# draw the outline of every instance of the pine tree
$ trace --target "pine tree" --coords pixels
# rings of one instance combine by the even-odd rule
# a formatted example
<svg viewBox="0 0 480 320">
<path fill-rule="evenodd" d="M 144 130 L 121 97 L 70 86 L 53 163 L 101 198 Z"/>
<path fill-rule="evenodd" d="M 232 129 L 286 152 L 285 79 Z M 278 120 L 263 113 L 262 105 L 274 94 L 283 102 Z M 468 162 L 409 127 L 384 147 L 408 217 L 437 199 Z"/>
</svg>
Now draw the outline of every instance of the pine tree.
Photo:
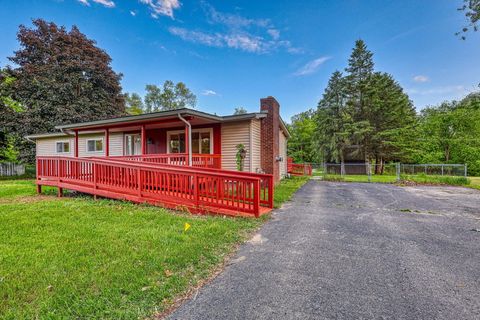
<svg viewBox="0 0 480 320">
<path fill-rule="evenodd" d="M 367 49 L 365 42 L 361 39 L 356 41 L 351 55 L 348 61 L 348 66 L 345 70 L 347 73 L 345 86 L 348 97 L 348 104 L 354 121 L 357 125 L 357 129 L 354 133 L 355 139 L 361 146 L 360 152 L 368 163 L 371 155 L 371 145 L 369 133 L 370 131 L 368 115 L 371 114 L 370 107 L 366 102 L 365 97 L 367 91 L 374 71 L 373 53 Z"/>
</svg>

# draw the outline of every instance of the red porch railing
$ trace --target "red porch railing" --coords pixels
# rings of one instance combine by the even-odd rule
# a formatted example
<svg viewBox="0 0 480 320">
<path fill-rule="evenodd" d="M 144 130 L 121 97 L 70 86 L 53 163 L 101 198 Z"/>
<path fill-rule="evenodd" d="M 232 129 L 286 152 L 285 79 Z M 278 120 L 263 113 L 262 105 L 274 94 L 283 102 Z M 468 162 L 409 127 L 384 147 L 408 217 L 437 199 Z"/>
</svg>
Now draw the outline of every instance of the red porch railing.
<svg viewBox="0 0 480 320">
<path fill-rule="evenodd" d="M 176 153 L 174 154 L 152 154 L 142 155 L 124 156 L 120 156 L 108 157 L 112 159 L 129 160 L 162 164 L 186 166 L 188 157 L 188 155 L 183 153 L 181 154 Z M 221 154 L 192 154 L 192 166 L 197 167 L 208 168 L 212 168 L 221 169 Z"/>
<path fill-rule="evenodd" d="M 190 172 L 200 172 L 221 173 L 225 173 L 234 175 L 239 176 L 260 178 L 260 204 L 269 208 L 273 208 L 274 190 L 273 175 L 269 174 L 261 174 L 248 172 L 244 172 L 228 170 L 205 167 L 197 167 L 193 168 L 189 167 L 182 167 L 182 170 L 190 170 Z M 108 157 L 106 158 L 114 161 L 129 162 L 137 162 L 139 159 L 129 159 L 122 157 Z M 157 162 L 151 162 L 149 164 L 161 167 L 168 167 L 175 168 L 176 164 L 168 164 Z M 93 159 L 104 159 L 101 157 L 97 157 Z"/>
<path fill-rule="evenodd" d="M 307 163 L 301 164 L 297 164 L 293 163 L 293 159 L 289 157 L 287 159 L 287 172 L 293 175 L 307 175 L 311 176 L 312 174 L 312 168 L 311 164 L 305 164 Z"/>
<path fill-rule="evenodd" d="M 37 157 L 37 184 L 69 189 L 115 199 L 123 199 L 141 203 L 146 202 L 173 208 L 187 208 L 192 212 L 219 213 L 233 215 L 248 215 L 257 217 L 261 214 L 270 210 L 269 201 L 261 201 L 261 178 L 257 175 L 249 176 L 245 173 L 239 174 L 212 169 L 200 169 L 142 163 L 131 161 L 85 158 L 55 157 Z"/>
</svg>

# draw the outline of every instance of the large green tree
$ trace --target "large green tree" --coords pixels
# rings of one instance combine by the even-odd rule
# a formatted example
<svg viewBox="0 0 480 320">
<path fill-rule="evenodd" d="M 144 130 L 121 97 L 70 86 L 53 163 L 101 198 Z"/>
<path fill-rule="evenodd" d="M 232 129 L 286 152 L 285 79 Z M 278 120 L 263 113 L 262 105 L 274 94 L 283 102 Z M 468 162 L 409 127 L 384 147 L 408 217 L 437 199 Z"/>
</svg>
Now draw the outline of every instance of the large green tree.
<svg viewBox="0 0 480 320">
<path fill-rule="evenodd" d="M 411 142 L 415 124 L 415 111 L 411 102 L 399 84 L 387 73 L 375 72 L 374 68 L 373 55 L 362 40 L 357 40 L 349 60 L 345 76 L 339 71 L 334 72 L 318 105 L 317 116 L 317 132 L 315 136 L 326 161 L 331 161 L 343 163 L 347 160 L 360 159 L 377 164 L 376 169 L 383 170 L 383 162 L 388 161 L 409 159 L 411 155 Z"/>
<path fill-rule="evenodd" d="M 88 39 L 75 25 L 69 30 L 52 22 L 37 19 L 33 21 L 33 29 L 21 25 L 17 37 L 21 48 L 9 59 L 17 66 L 12 71 L 15 78 L 13 98 L 24 106 L 24 110 L 17 119 L 18 125 L 16 131 L 19 136 L 54 131 L 54 125 L 95 120 L 108 118 L 125 114 L 125 104 L 120 84 L 121 75 L 114 72 L 111 67 L 111 58 L 105 51 L 97 47 L 95 41 Z M 21 143 L 20 147 L 22 159 L 32 161 L 34 154 L 34 144 Z"/>
<path fill-rule="evenodd" d="M 288 155 L 293 158 L 295 162 L 303 163 L 307 162 L 311 163 L 318 162 L 318 154 L 316 146 L 312 137 L 315 133 L 316 128 L 315 119 L 315 114 L 314 110 L 308 110 L 292 117 L 291 122 L 288 126 L 288 129 L 291 135 L 288 141 Z"/>
<path fill-rule="evenodd" d="M 419 120 L 419 137 L 418 142 L 420 151 L 416 155 L 415 161 L 419 163 L 448 163 L 467 164 L 471 174 L 476 175 L 480 175 L 480 93 L 470 95 L 461 101 L 445 102 L 437 106 L 427 108 L 422 111 Z"/>
<path fill-rule="evenodd" d="M 138 115 L 143 113 L 144 109 L 144 104 L 140 95 L 136 93 L 126 93 L 125 96 L 126 108 L 126 112 L 130 115 Z"/>
<path fill-rule="evenodd" d="M 195 108 L 196 104 L 196 97 L 186 85 L 182 82 L 175 83 L 172 81 L 168 80 L 163 83 L 163 88 L 159 88 L 158 86 L 150 84 L 146 86 L 145 105 L 145 109 L 147 113 L 159 111 L 173 110 L 183 108 Z"/>
</svg>

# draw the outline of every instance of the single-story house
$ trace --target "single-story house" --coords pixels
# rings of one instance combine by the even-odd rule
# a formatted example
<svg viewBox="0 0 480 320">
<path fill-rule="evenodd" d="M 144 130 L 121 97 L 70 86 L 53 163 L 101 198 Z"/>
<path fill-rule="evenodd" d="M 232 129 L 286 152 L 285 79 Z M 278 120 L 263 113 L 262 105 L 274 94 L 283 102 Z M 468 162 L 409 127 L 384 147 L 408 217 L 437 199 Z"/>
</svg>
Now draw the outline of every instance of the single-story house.
<svg viewBox="0 0 480 320">
<path fill-rule="evenodd" d="M 243 144 L 247 152 L 244 161 L 244 171 L 273 174 L 276 182 L 287 174 L 287 142 L 289 133 L 279 113 L 279 105 L 274 97 L 261 99 L 261 107 L 259 112 L 236 115 L 220 116 L 187 108 L 160 112 L 95 121 L 56 126 L 62 132 L 31 135 L 27 137 L 36 142 L 36 156 L 61 156 L 80 157 L 117 156 L 171 154 L 188 154 L 189 150 L 192 155 L 209 155 L 221 159 L 216 168 L 228 170 L 237 170 L 236 157 L 238 144 Z M 189 132 L 191 136 L 191 146 L 188 145 Z"/>
<path fill-rule="evenodd" d="M 123 198 L 138 202 L 175 201 L 167 191 L 174 187 L 176 191 L 185 188 L 176 197 L 186 197 L 189 204 L 197 209 L 203 199 L 205 206 L 215 206 L 238 210 L 250 204 L 257 206 L 267 202 L 271 208 L 273 201 L 273 185 L 287 174 L 287 142 L 289 133 L 280 115 L 280 105 L 272 96 L 260 100 L 260 112 L 235 115 L 220 116 L 187 108 L 73 124 L 59 125 L 55 127 L 61 132 L 31 135 L 27 139 L 36 142 L 37 170 L 37 185 L 51 185 L 63 188 L 76 190 L 113 198 Z M 237 169 L 237 147 L 241 143 L 245 148 L 242 173 L 234 173 Z M 204 176 L 197 185 L 191 180 L 179 183 L 179 174 Z M 133 187 L 130 169 L 125 166 L 127 160 L 130 166 L 138 170 L 138 181 Z M 257 189 L 265 194 L 257 196 L 246 184 L 255 185 L 255 178 L 261 182 Z M 172 176 L 160 182 L 154 179 L 162 179 L 159 165 Z M 235 205 L 230 204 L 231 200 L 224 199 L 235 196 Z M 205 180 L 213 179 L 214 174 L 217 180 L 209 184 Z M 104 173 L 99 167 L 108 165 Z M 269 178 L 272 182 L 270 187 L 265 183 Z M 102 178 L 99 174 L 105 178 L 103 184 L 99 182 Z M 206 187 L 212 188 L 207 195 Z M 140 189 L 135 194 L 133 188 Z M 210 199 L 216 191 L 215 199 Z M 122 181 L 111 181 L 112 178 Z"/>
</svg>

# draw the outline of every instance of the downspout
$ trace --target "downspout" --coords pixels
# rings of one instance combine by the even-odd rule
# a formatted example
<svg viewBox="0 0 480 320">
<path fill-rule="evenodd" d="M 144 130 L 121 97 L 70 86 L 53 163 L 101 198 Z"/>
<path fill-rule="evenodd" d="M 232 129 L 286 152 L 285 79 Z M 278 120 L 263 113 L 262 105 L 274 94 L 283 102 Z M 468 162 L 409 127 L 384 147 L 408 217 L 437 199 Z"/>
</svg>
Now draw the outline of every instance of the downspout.
<svg viewBox="0 0 480 320">
<path fill-rule="evenodd" d="M 192 164 L 192 130 L 191 125 L 186 119 L 182 117 L 180 113 L 177 113 L 178 117 L 181 121 L 185 123 L 188 128 L 188 161 L 190 167 Z"/>
</svg>

